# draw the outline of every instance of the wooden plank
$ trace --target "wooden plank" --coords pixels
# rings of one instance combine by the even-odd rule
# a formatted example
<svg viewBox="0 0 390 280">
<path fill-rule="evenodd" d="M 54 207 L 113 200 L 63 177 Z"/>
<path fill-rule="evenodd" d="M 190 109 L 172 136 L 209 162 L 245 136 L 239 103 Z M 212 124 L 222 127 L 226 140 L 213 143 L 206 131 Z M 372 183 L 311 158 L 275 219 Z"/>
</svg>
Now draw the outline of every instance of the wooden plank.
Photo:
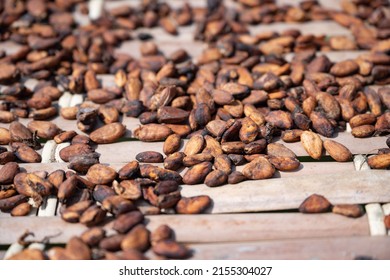
<svg viewBox="0 0 390 280">
<path fill-rule="evenodd" d="M 314 193 L 324 195 L 332 204 L 363 204 L 373 202 L 381 203 L 390 201 L 390 186 L 388 183 L 390 179 L 390 172 L 384 170 L 366 171 L 344 172 L 292 178 L 287 178 L 253 181 L 247 181 L 234 185 L 228 185 L 217 188 L 210 188 L 204 185 L 184 186 L 182 189 L 182 196 L 188 197 L 206 194 L 210 196 L 213 200 L 213 205 L 209 212 L 214 213 L 251 212 L 291 209 L 297 209 L 302 202 L 310 195 Z"/>
<path fill-rule="evenodd" d="M 328 260 L 332 259 L 337 260 L 370 259 L 377 259 L 390 260 L 390 238 L 382 237 L 340 237 L 338 238 L 303 239 L 297 240 L 278 240 L 257 242 L 241 243 L 201 244 L 190 244 L 189 246 L 193 251 L 193 259 L 210 259 L 225 260 L 229 259 L 233 260 L 237 259 L 270 260 L 276 259 L 321 260 Z"/>
<path fill-rule="evenodd" d="M 178 241 L 190 243 L 239 242 L 266 240 L 319 237 L 358 236 L 369 236 L 368 222 L 366 216 L 357 219 L 353 219 L 330 213 L 325 214 L 309 215 L 298 213 L 265 213 L 263 214 L 232 214 L 210 215 L 159 215 L 146 217 L 147 227 L 152 231 L 162 224 L 166 224 L 173 228 Z M 80 224 L 68 224 L 58 217 L 20 217 L 18 218 L 0 218 L 0 223 L 2 230 L 0 234 L 0 244 L 10 244 L 26 230 L 33 231 L 37 240 L 47 236 L 55 235 L 61 231 L 61 235 L 51 238 L 51 243 L 66 243 L 72 235 L 80 235 L 87 228 Z M 108 223 L 105 228 L 111 232 L 112 223 Z"/>
</svg>

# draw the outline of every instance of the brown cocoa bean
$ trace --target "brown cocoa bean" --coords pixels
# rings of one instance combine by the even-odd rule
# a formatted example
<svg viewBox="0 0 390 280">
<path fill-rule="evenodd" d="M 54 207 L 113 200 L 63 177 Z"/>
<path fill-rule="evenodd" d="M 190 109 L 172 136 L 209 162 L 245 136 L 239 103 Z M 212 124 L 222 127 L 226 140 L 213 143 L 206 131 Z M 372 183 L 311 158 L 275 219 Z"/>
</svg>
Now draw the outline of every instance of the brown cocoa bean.
<svg viewBox="0 0 390 280">
<path fill-rule="evenodd" d="M 106 216 L 106 211 L 102 209 L 98 206 L 97 205 L 93 205 L 88 208 L 88 209 L 84 211 L 80 217 L 79 222 L 89 227 L 95 226 L 103 222 L 103 221 Z"/>
<path fill-rule="evenodd" d="M 117 194 L 126 199 L 132 200 L 136 200 L 140 198 L 142 194 L 140 183 L 139 183 L 135 180 L 123 180 L 123 181 L 116 185 L 114 185 L 114 189 L 116 193 Z"/>
<path fill-rule="evenodd" d="M 66 199 L 70 197 L 75 193 L 78 181 L 76 176 L 72 176 L 68 178 L 59 185 L 58 190 L 57 196 L 60 202 L 64 202 Z"/>
<path fill-rule="evenodd" d="M 69 259 L 78 260 L 90 260 L 92 256 L 92 255 L 91 251 L 89 247 L 81 238 L 77 237 L 72 237 L 68 242 L 65 248 L 67 252 L 65 253 L 71 258 Z"/>
<path fill-rule="evenodd" d="M 151 233 L 150 239 L 153 246 L 157 243 L 164 240 L 174 240 L 174 231 L 167 225 L 164 224 L 159 226 Z"/>
<path fill-rule="evenodd" d="M 227 174 L 230 174 L 232 171 L 232 163 L 230 159 L 227 155 L 220 155 L 216 157 L 215 158 L 214 163 L 214 167 L 216 170 L 220 170 Z"/>
<path fill-rule="evenodd" d="M 9 127 L 9 131 L 11 135 L 11 140 L 17 142 L 28 141 L 32 140 L 33 136 L 30 130 L 18 121 L 15 121 L 11 123 Z"/>
<path fill-rule="evenodd" d="M 134 131 L 134 136 L 138 139 L 142 141 L 147 142 L 164 141 L 171 133 L 172 135 L 172 130 L 168 127 L 164 125 L 158 124 L 149 124 L 141 126 Z"/>
<path fill-rule="evenodd" d="M 176 152 L 180 149 L 181 145 L 181 139 L 180 135 L 176 134 L 172 134 L 168 136 L 164 143 L 163 150 L 163 151 L 167 156 Z"/>
<path fill-rule="evenodd" d="M 344 60 L 346 61 L 342 61 L 335 64 L 330 68 L 330 73 L 335 76 L 340 77 L 348 76 L 357 73 L 359 70 L 359 66 L 355 61 L 351 60 Z"/>
<path fill-rule="evenodd" d="M 285 146 L 285 145 L 277 143 L 271 143 L 267 145 L 267 155 L 275 157 L 285 157 L 296 158 L 296 157 L 295 153 Z"/>
<path fill-rule="evenodd" d="M 349 149 L 340 143 L 337 142 L 332 140 L 324 140 L 323 143 L 325 149 L 333 159 L 339 162 L 344 162 L 349 161 L 351 160 L 353 155 L 352 154 Z"/>
<path fill-rule="evenodd" d="M 271 178 L 274 174 L 275 170 L 274 166 L 265 158 L 263 157 L 259 157 L 246 164 L 243 169 L 242 172 L 245 176 L 248 179 L 255 180 Z"/>
<path fill-rule="evenodd" d="M 96 185 L 93 189 L 93 197 L 96 201 L 101 203 L 108 197 L 116 195 L 116 194 L 113 188 L 106 185 Z"/>
<path fill-rule="evenodd" d="M 213 156 L 211 154 L 203 153 L 199 153 L 201 154 L 196 154 L 184 157 L 182 160 L 182 165 L 189 167 L 199 164 L 203 162 L 210 162 L 213 160 Z"/>
<path fill-rule="evenodd" d="M 73 131 L 65 131 L 59 134 L 54 137 L 54 141 L 58 144 L 66 142 L 70 142 L 72 139 L 72 138 L 76 136 L 77 134 L 76 132 L 72 130 Z"/>
<path fill-rule="evenodd" d="M 116 218 L 113 224 L 113 229 L 120 233 L 126 233 L 134 227 L 139 224 L 143 221 L 144 217 L 142 213 L 138 211 L 132 211 L 120 215 Z"/>
<path fill-rule="evenodd" d="M 370 125 L 375 123 L 376 122 L 376 118 L 374 114 L 370 113 L 366 113 L 368 114 L 360 114 L 356 115 L 349 120 L 349 121 L 351 128 L 354 128 L 363 125 Z"/>
<path fill-rule="evenodd" d="M 299 207 L 299 211 L 303 213 L 321 213 L 328 212 L 331 207 L 330 203 L 325 197 L 321 195 L 313 194 L 306 198 Z"/>
<path fill-rule="evenodd" d="M 188 118 L 190 114 L 186 111 L 182 109 L 168 106 L 164 106 L 164 107 L 158 109 L 157 114 L 157 118 L 159 123 L 163 123 L 172 124 L 185 122 Z"/>
<path fill-rule="evenodd" d="M 89 229 L 88 229 L 82 233 L 80 237 L 82 241 L 86 244 L 91 247 L 97 246 L 102 239 L 106 236 L 106 234 L 105 230 L 99 227 L 93 227 Z"/>
<path fill-rule="evenodd" d="M 342 204 L 338 205 L 334 205 L 332 209 L 332 212 L 336 214 L 338 214 L 349 217 L 355 218 L 362 217 L 360 216 L 364 215 L 364 210 L 362 206 L 357 204 Z"/>
<path fill-rule="evenodd" d="M 212 201 L 209 196 L 203 195 L 199 196 L 189 197 L 182 197 L 177 204 L 175 208 L 176 212 L 179 214 L 198 214 L 203 213 L 206 209 L 210 207 L 212 203 Z"/>
<path fill-rule="evenodd" d="M 120 123 L 109 123 L 111 124 L 106 124 L 106 125 L 93 131 L 90 135 L 91 140 L 98 144 L 104 144 L 113 143 L 125 134 L 126 128 L 125 126 Z"/>
<path fill-rule="evenodd" d="M 136 159 L 140 162 L 145 163 L 162 163 L 163 161 L 163 156 L 161 153 L 152 151 L 146 151 L 144 152 L 139 153 L 136 155 Z"/>
<path fill-rule="evenodd" d="M 22 195 L 24 194 L 18 194 L 20 195 L 16 195 L 6 198 L 0 199 L 0 210 L 4 212 L 5 211 L 9 211 L 16 207 L 16 206 L 20 204 L 28 201 L 28 196 Z"/>
<path fill-rule="evenodd" d="M 124 166 L 118 171 L 119 179 L 126 180 L 126 179 L 130 179 L 136 176 L 139 172 L 139 163 L 136 161 L 131 161 Z"/>
<path fill-rule="evenodd" d="M 19 173 L 20 169 L 18 164 L 14 162 L 8 162 L 10 163 L 6 163 L 0 170 L 0 185 L 2 185 L 11 184 L 13 181 L 16 174 Z"/>
<path fill-rule="evenodd" d="M 371 157 L 368 158 L 367 162 L 370 167 L 374 169 L 385 169 L 389 167 L 390 165 L 390 154 L 378 154 L 380 155 L 375 155 Z"/>
<path fill-rule="evenodd" d="M 100 164 L 96 164 L 92 166 L 91 166 L 88 171 L 86 175 L 87 179 L 94 184 L 108 184 L 112 182 L 117 176 L 117 174 L 115 170 L 110 167 Z"/>
<path fill-rule="evenodd" d="M 351 132 L 354 137 L 360 138 L 364 138 L 369 137 L 374 134 L 375 130 L 375 127 L 372 125 L 362 125 L 360 126 L 354 127 Z"/>
<path fill-rule="evenodd" d="M 24 203 L 22 203 L 14 207 L 11 212 L 11 216 L 27 216 L 30 212 L 32 208 L 31 204 L 30 204 L 26 202 Z"/>
<path fill-rule="evenodd" d="M 11 135 L 8 129 L 4 128 L 0 128 L 0 145 L 8 145 L 11 141 Z"/>
<path fill-rule="evenodd" d="M 167 156 L 164 161 L 164 168 L 166 169 L 175 171 L 179 169 L 183 166 L 183 160 L 185 156 L 184 153 L 180 152 L 176 152 Z"/>
<path fill-rule="evenodd" d="M 123 198 L 122 196 L 116 195 L 106 197 L 102 202 L 102 206 L 103 208 L 104 209 L 116 216 L 132 211 L 136 210 L 136 206 L 132 202 L 127 199 Z"/>
<path fill-rule="evenodd" d="M 271 111 L 265 118 L 268 123 L 275 127 L 282 129 L 291 129 L 293 125 L 293 120 L 291 115 L 289 112 L 285 112 L 280 110 L 274 110 L 276 111 Z"/>
<path fill-rule="evenodd" d="M 301 135 L 301 143 L 304 148 L 309 155 L 310 156 L 314 159 L 319 159 L 322 155 L 322 146 L 323 144 L 321 138 L 316 133 L 309 131 L 304 131 Z"/>
<path fill-rule="evenodd" d="M 99 156 L 101 156 L 97 153 L 90 153 L 92 154 L 83 155 L 79 155 L 71 157 L 70 156 L 68 168 L 80 173 L 83 174 L 87 173 L 87 172 L 92 165 L 99 163 Z"/>
<path fill-rule="evenodd" d="M 205 177 L 204 183 L 209 187 L 215 187 L 220 186 L 226 184 L 226 183 L 228 179 L 228 174 L 224 172 L 221 170 L 215 170 L 211 172 Z"/>
<path fill-rule="evenodd" d="M 119 113 L 117 109 L 113 106 L 103 105 L 101 105 L 98 110 L 98 115 L 101 120 L 106 124 L 116 123 L 119 122 Z"/>
<path fill-rule="evenodd" d="M 113 252 L 121 250 L 121 243 L 125 236 L 126 235 L 120 234 L 115 234 L 117 235 L 113 235 L 103 238 L 99 243 L 99 248 L 100 248 L 107 251 Z"/>
<path fill-rule="evenodd" d="M 47 121 L 30 121 L 27 126 L 30 131 L 34 133 L 36 132 L 38 137 L 45 139 L 53 139 L 57 134 L 61 133 L 61 131 L 57 126 L 57 125 L 51 122 Z"/>
<path fill-rule="evenodd" d="M 272 156 L 268 158 L 270 162 L 277 170 L 282 171 L 294 171 L 299 169 L 300 165 L 300 164 L 299 160 L 294 157 L 274 156 Z"/>
<path fill-rule="evenodd" d="M 187 249 L 184 245 L 180 244 L 175 241 L 171 240 L 162 240 L 160 241 L 155 243 L 152 247 L 153 252 L 158 255 L 161 256 L 171 259 L 186 259 L 186 258 L 190 257 L 191 253 L 189 249 Z"/>
<path fill-rule="evenodd" d="M 140 166 L 140 173 L 142 177 L 149 178 L 156 181 L 172 180 L 176 181 L 180 183 L 182 180 L 182 178 L 179 173 L 175 172 L 177 171 L 168 170 L 161 168 L 149 164 L 145 164 Z"/>
<path fill-rule="evenodd" d="M 61 159 L 65 161 L 65 162 L 69 162 L 72 157 L 77 156 L 85 155 L 93 153 L 93 149 L 89 145 L 85 144 L 73 144 L 60 150 L 59 154 Z"/>
<path fill-rule="evenodd" d="M 143 252 L 147 250 L 150 246 L 150 242 L 149 240 L 150 236 L 150 232 L 148 231 L 144 225 L 141 224 L 136 226 L 128 233 L 127 233 L 121 243 L 121 246 L 122 250 L 126 251 L 132 249 L 137 250 Z"/>
<path fill-rule="evenodd" d="M 19 194 L 23 194 L 23 195 L 31 197 L 33 199 L 37 206 L 41 205 L 43 201 L 43 197 L 48 196 L 51 192 L 53 186 L 47 181 L 32 173 L 18 173 L 14 178 L 14 183 L 15 187 Z"/>
<path fill-rule="evenodd" d="M 203 162 L 193 166 L 185 173 L 183 177 L 183 181 L 185 184 L 192 185 L 198 184 L 202 183 L 207 175 L 212 169 L 212 164 L 209 162 Z"/>
<path fill-rule="evenodd" d="M 6 111 L 4 111 L 0 110 L 0 123 L 10 123 L 14 121 L 15 121 L 16 118 L 15 117 L 14 113 Z"/>
<path fill-rule="evenodd" d="M 228 179 L 228 183 L 231 184 L 236 184 L 241 182 L 245 180 L 246 180 L 246 179 L 245 175 L 238 171 L 233 171 L 230 175 L 229 173 Z"/>
</svg>

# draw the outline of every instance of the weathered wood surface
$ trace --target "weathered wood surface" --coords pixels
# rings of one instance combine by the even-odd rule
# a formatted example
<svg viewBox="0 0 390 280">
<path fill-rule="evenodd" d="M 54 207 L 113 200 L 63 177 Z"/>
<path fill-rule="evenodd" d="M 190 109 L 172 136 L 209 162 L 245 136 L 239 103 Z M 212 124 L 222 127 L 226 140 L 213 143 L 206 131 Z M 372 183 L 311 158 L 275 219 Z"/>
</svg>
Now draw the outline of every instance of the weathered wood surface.
<svg viewBox="0 0 390 280">
<path fill-rule="evenodd" d="M 269 213 L 255 214 L 246 214 L 196 215 L 166 215 L 146 216 L 147 228 L 152 231 L 162 224 L 166 224 L 173 228 L 178 241 L 188 243 L 240 242 L 267 240 L 289 239 L 319 237 L 360 236 L 369 236 L 369 230 L 368 221 L 366 216 L 357 219 L 353 219 L 330 213 L 313 215 L 297 213 Z M 50 239 L 50 243 L 66 243 L 71 236 L 79 235 L 87 229 L 84 225 L 67 223 L 58 217 L 19 217 L 14 219 L 0 218 L 0 225 L 2 229 L 0 233 L 0 244 L 9 244 L 13 242 L 27 230 L 35 234 L 35 239 L 39 240 L 46 236 L 54 236 Z M 108 233 L 112 233 L 112 224 L 108 223 L 105 227 Z"/>
<path fill-rule="evenodd" d="M 377 259 L 390 260 L 390 238 L 386 237 L 343 237 L 335 238 L 331 238 L 308 239 L 292 240 L 274 240 L 258 242 L 241 243 L 197 244 L 190 245 L 194 252 L 193 259 L 214 259 L 223 260 L 246 259 L 267 260 L 280 259 L 284 260 L 288 259 L 303 260 L 342 260 L 365 259 Z"/>
<path fill-rule="evenodd" d="M 297 209 L 304 199 L 313 194 L 319 194 L 324 196 L 333 204 L 351 204 L 355 203 L 362 204 L 373 202 L 385 203 L 390 201 L 390 172 L 384 170 L 380 171 L 369 170 L 371 171 L 340 172 L 332 174 L 316 175 L 304 177 L 274 179 L 255 181 L 247 181 L 234 185 L 227 185 L 223 187 L 215 188 L 209 188 L 203 185 L 184 186 L 182 190 L 182 196 L 194 196 L 204 194 L 209 195 L 213 200 L 213 206 L 208 212 L 215 213 L 248 212 Z"/>
</svg>

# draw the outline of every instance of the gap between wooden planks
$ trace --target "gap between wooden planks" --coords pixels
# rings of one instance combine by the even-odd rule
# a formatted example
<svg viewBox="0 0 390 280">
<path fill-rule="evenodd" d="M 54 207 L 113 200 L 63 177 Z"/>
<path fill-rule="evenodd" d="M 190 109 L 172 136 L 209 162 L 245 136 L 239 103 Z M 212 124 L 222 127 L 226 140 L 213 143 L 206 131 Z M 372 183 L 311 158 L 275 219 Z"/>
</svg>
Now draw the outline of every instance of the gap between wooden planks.
<svg viewBox="0 0 390 280">
<path fill-rule="evenodd" d="M 308 214 L 294 213 L 258 213 L 254 214 L 189 215 L 166 215 L 146 216 L 147 228 L 152 231 L 162 224 L 168 224 L 174 231 L 178 241 L 188 243 L 244 242 L 266 240 L 292 239 L 322 237 L 357 236 L 369 236 L 369 230 L 368 221 L 366 216 L 354 219 L 330 213 L 312 215 Z M 3 230 L 0 233 L 0 244 L 11 244 L 27 230 L 35 234 L 34 239 L 39 240 L 47 236 L 53 236 L 49 243 L 65 243 L 73 236 L 78 236 L 88 228 L 83 225 L 66 223 L 58 217 L 18 217 L 16 218 L 0 218 L 0 225 Z M 112 221 L 105 225 L 108 235 L 115 232 L 112 229 Z"/>
</svg>

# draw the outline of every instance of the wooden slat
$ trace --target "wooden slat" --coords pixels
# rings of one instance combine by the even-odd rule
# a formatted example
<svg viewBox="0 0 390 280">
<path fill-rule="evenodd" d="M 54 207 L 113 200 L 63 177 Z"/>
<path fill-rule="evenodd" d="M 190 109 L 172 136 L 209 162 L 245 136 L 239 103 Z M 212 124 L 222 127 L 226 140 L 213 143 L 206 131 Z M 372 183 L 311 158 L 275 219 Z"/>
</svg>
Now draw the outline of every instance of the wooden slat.
<svg viewBox="0 0 390 280">
<path fill-rule="evenodd" d="M 335 259 L 339 260 L 368 259 L 381 259 L 390 260 L 390 238 L 382 237 L 340 237 L 338 238 L 305 239 L 295 240 L 280 240 L 244 243 L 200 244 L 189 244 L 190 248 L 194 250 L 193 259 L 215 259 L 219 260 L 236 259 L 252 259 L 256 260 L 265 259 L 291 259 L 314 260 L 326 260 Z"/>
<path fill-rule="evenodd" d="M 182 190 L 182 196 L 195 196 L 205 194 L 209 195 L 213 200 L 213 206 L 208 212 L 215 213 L 250 212 L 290 209 L 297 209 L 304 199 L 313 193 L 324 195 L 332 204 L 351 204 L 355 203 L 362 204 L 373 202 L 377 202 L 381 203 L 390 201 L 390 186 L 388 183 L 390 179 L 390 172 L 386 171 L 372 171 L 343 172 L 331 174 L 315 175 L 303 177 L 274 179 L 255 181 L 247 181 L 234 185 L 228 185 L 217 188 L 210 188 L 204 185 L 184 186 Z"/>
<path fill-rule="evenodd" d="M 166 224 L 173 228 L 178 241 L 190 243 L 241 242 L 267 240 L 320 237 L 359 236 L 369 236 L 368 222 L 366 216 L 357 219 L 353 219 L 330 213 L 325 214 L 309 215 L 297 213 L 264 213 L 262 214 L 232 214 L 210 215 L 167 215 L 147 216 L 146 220 L 148 229 L 152 231 L 162 224 Z M 61 231 L 61 235 L 51 238 L 51 243 L 66 243 L 72 235 L 80 235 L 87 228 L 80 224 L 70 224 L 65 222 L 59 217 L 20 217 L 18 218 L 0 218 L 0 223 L 2 230 L 0 234 L 0 244 L 12 244 L 16 238 L 28 230 L 34 233 L 37 240 L 47 236 L 55 235 Z M 113 224 L 109 223 L 104 227 L 110 231 Z"/>
</svg>

